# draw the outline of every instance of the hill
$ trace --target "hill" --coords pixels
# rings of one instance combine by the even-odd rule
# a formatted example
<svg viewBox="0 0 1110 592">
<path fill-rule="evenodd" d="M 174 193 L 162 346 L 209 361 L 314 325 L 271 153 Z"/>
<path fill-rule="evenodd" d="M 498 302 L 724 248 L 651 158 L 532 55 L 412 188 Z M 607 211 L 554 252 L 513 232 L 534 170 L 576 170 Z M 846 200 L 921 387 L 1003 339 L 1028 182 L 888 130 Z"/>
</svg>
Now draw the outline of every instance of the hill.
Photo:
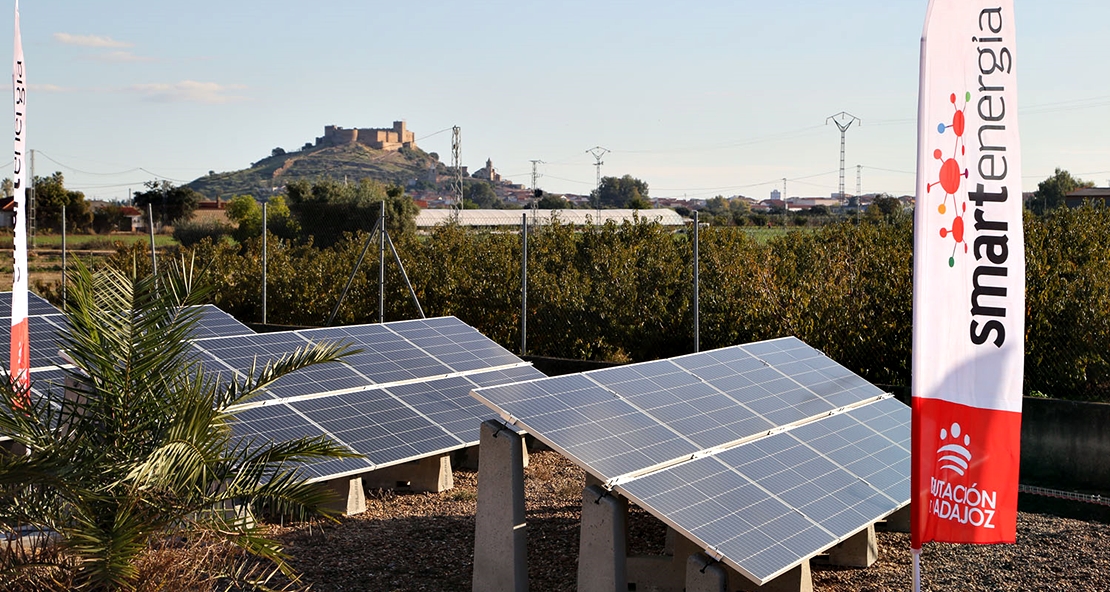
<svg viewBox="0 0 1110 592">
<path fill-rule="evenodd" d="M 397 151 L 378 150 L 359 143 L 348 143 L 334 146 L 313 146 L 294 152 L 275 154 L 253 163 L 249 168 L 230 172 L 213 173 L 190 182 L 187 186 L 212 199 L 244 194 L 270 194 L 271 188 L 280 187 L 293 180 L 303 179 L 311 181 L 324 177 L 340 180 L 347 179 L 353 181 L 370 178 L 381 182 L 409 186 L 418 181 L 431 181 L 430 172 L 433 168 L 442 174 L 447 170 L 437 159 L 418 148 L 403 148 Z"/>
</svg>

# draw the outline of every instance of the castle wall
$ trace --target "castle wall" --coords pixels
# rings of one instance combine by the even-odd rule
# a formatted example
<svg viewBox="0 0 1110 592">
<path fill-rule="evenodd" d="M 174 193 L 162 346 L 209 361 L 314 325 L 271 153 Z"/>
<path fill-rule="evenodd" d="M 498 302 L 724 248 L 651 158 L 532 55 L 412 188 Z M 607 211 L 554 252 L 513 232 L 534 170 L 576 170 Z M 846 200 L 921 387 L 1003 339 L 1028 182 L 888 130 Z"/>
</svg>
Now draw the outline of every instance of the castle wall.
<svg viewBox="0 0 1110 592">
<path fill-rule="evenodd" d="M 416 144 L 413 132 L 407 130 L 405 121 L 395 121 L 392 129 L 388 128 L 373 128 L 345 129 L 339 126 L 329 125 L 324 127 L 324 136 L 316 138 L 316 145 L 336 145 L 359 142 L 375 149 L 390 151 L 396 151 L 403 147 L 415 148 Z"/>
</svg>

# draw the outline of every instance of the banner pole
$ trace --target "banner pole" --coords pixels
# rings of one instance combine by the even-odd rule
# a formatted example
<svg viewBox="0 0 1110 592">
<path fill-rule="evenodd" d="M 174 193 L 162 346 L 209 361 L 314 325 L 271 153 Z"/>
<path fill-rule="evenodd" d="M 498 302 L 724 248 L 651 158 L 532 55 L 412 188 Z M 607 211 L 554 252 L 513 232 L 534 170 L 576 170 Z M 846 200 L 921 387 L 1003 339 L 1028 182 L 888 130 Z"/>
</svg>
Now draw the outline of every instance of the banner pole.
<svg viewBox="0 0 1110 592">
<path fill-rule="evenodd" d="M 921 549 L 911 549 L 913 572 L 913 592 L 920 592 L 920 561 Z"/>
</svg>

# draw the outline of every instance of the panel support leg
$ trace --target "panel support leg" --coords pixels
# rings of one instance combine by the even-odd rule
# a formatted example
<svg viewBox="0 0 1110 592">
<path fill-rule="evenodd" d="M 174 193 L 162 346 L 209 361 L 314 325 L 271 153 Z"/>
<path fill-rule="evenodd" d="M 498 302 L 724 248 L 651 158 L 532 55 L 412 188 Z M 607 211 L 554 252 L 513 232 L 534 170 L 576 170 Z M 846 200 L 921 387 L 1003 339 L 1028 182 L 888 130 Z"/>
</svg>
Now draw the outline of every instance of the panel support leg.
<svg viewBox="0 0 1110 592">
<path fill-rule="evenodd" d="M 833 547 L 829 551 L 829 561 L 830 565 L 866 568 L 876 562 L 878 557 L 878 550 L 874 524 L 871 525 Z"/>
<path fill-rule="evenodd" d="M 728 592 L 728 573 L 724 566 L 702 553 L 696 553 L 688 556 L 686 564 L 686 592 Z"/>
<path fill-rule="evenodd" d="M 473 592 L 528 592 L 526 546 L 527 542 L 523 468 L 523 440 L 520 435 L 506 428 L 502 423 L 490 420 L 482 423 L 480 432 L 481 468 L 478 474 L 478 494 L 475 524 L 475 542 L 472 587 Z"/>
<path fill-rule="evenodd" d="M 578 592 L 627 592 L 626 551 L 627 501 L 623 498 L 594 485 L 584 488 L 581 522 L 578 581 Z"/>
</svg>

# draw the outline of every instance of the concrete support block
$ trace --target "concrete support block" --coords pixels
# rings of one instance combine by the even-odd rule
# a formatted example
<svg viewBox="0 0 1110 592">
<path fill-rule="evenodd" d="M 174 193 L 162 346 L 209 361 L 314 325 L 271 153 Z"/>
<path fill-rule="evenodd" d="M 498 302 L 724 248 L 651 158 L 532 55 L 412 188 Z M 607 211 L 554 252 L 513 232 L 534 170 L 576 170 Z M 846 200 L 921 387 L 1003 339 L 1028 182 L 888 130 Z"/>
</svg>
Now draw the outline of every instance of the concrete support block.
<svg viewBox="0 0 1110 592">
<path fill-rule="evenodd" d="M 363 476 L 365 487 L 372 489 L 382 489 L 407 488 L 414 492 L 427 492 L 438 493 L 453 488 L 453 475 L 451 467 L 450 455 L 423 458 L 418 460 L 375 470 Z"/>
<path fill-rule="evenodd" d="M 696 553 L 688 556 L 685 574 L 685 592 L 728 592 L 728 584 L 729 580 L 727 571 L 723 565 L 714 561 L 702 553 Z"/>
<path fill-rule="evenodd" d="M 657 556 L 629 556 L 626 560 L 626 574 L 628 589 L 638 592 L 682 592 L 685 588 L 685 573 L 673 570 L 673 557 L 664 555 Z"/>
<path fill-rule="evenodd" d="M 680 537 L 672 527 L 667 526 L 664 543 L 664 555 L 673 556 L 675 552 L 675 540 Z"/>
<path fill-rule="evenodd" d="M 584 488 L 583 494 L 578 571 L 578 592 L 628 592 L 626 567 L 627 545 L 626 539 L 627 525 L 627 500 L 595 485 Z"/>
<path fill-rule="evenodd" d="M 475 522 L 475 542 L 472 585 L 473 592 L 524 592 L 528 590 L 524 483 L 523 468 L 523 438 L 500 423 L 492 420 L 481 424 L 480 440 L 482 467 L 478 474 L 478 495 Z"/>
<path fill-rule="evenodd" d="M 333 502 L 328 504 L 327 508 L 349 515 L 359 514 L 366 511 L 366 500 L 361 476 L 354 477 L 344 477 L 327 481 L 324 485 L 332 494 Z"/>
<path fill-rule="evenodd" d="M 911 528 L 911 505 L 908 505 L 889 515 L 884 522 L 878 524 L 879 530 L 889 532 L 909 533 Z"/>
<path fill-rule="evenodd" d="M 873 524 L 829 549 L 829 561 L 830 565 L 867 568 L 878 560 L 878 549 L 874 526 Z"/>
<path fill-rule="evenodd" d="M 478 470 L 480 462 L 480 446 L 472 446 L 456 452 L 455 457 L 458 461 L 455 465 L 461 468 L 469 470 Z M 529 456 L 527 442 L 521 437 L 522 451 L 522 467 L 529 467 Z"/>
<path fill-rule="evenodd" d="M 749 582 L 749 586 L 739 586 L 734 583 L 732 587 L 749 592 L 814 592 L 810 564 L 808 560 L 803 562 L 798 566 L 761 586 L 755 585 L 737 572 L 730 570 L 735 577 L 735 582 Z"/>
</svg>

